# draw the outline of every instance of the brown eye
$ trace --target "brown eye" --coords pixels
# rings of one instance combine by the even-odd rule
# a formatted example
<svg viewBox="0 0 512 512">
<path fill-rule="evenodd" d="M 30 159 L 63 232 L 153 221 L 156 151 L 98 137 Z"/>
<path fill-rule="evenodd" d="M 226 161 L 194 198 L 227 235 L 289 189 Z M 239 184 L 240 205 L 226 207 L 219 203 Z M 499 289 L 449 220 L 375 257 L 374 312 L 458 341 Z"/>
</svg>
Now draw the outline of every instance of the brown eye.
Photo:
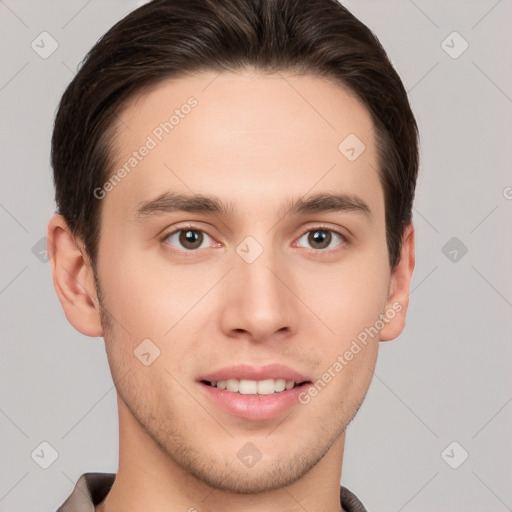
<svg viewBox="0 0 512 512">
<path fill-rule="evenodd" d="M 172 233 L 166 237 L 166 241 L 171 245 L 179 249 L 194 250 L 202 248 L 205 241 L 210 238 L 207 234 L 202 231 L 193 229 L 181 229 Z"/>
<path fill-rule="evenodd" d="M 338 245 L 342 245 L 345 240 L 343 236 L 335 231 L 328 229 L 315 229 L 309 231 L 302 236 L 299 240 L 299 245 L 305 241 L 310 248 L 317 250 L 331 249 Z M 337 240 L 338 244 L 331 245 Z"/>
<path fill-rule="evenodd" d="M 323 230 L 318 231 L 310 232 L 308 237 L 308 241 L 312 246 L 313 248 L 320 249 L 324 249 L 329 246 L 330 242 L 331 242 L 332 236 L 330 232 Z"/>
</svg>

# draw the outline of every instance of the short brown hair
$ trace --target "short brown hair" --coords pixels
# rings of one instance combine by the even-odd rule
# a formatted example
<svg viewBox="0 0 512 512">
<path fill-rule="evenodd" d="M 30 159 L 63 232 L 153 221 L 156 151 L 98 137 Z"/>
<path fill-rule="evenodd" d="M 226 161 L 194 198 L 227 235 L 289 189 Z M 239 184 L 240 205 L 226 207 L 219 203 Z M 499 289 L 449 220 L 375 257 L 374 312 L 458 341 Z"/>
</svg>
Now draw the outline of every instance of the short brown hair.
<svg viewBox="0 0 512 512">
<path fill-rule="evenodd" d="M 369 111 L 374 122 L 379 158 L 379 174 L 385 197 L 386 233 L 390 268 L 394 268 L 399 261 L 401 242 L 405 226 L 410 223 L 418 168 L 418 135 L 417 126 L 403 85 L 376 36 L 336 0 L 155 0 L 132 12 L 112 27 L 90 51 L 62 97 L 56 117 L 52 140 L 52 162 L 58 212 L 63 216 L 74 234 L 79 236 L 94 267 L 100 233 L 101 203 L 93 191 L 107 181 L 112 171 L 113 126 L 120 111 L 127 100 L 169 78 L 175 78 L 200 71 L 236 71 L 250 66 L 266 72 L 290 71 L 327 78 L 355 93 Z"/>
</svg>

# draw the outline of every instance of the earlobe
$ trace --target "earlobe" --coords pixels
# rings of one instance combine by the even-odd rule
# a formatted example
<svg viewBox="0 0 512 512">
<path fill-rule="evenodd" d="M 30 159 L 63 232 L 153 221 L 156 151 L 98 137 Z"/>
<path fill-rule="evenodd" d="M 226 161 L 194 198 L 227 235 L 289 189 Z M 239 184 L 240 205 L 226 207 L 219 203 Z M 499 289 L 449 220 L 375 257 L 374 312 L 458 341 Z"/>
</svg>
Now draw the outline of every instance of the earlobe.
<svg viewBox="0 0 512 512">
<path fill-rule="evenodd" d="M 53 282 L 57 295 L 62 306 L 66 317 L 73 327 L 83 334 L 92 337 L 98 337 L 103 336 L 103 332 L 93 273 L 92 269 L 88 260 L 78 247 L 66 222 L 61 215 L 57 214 L 50 219 L 47 230 L 47 243 L 48 255 L 52 271 Z"/>
<path fill-rule="evenodd" d="M 393 271 L 391 277 L 388 297 L 384 313 L 384 326 L 380 334 L 380 341 L 386 341 L 392 340 L 400 335 L 405 326 L 409 299 L 411 279 L 415 264 L 415 233 L 412 223 L 405 227 L 403 235 L 399 262 Z"/>
</svg>

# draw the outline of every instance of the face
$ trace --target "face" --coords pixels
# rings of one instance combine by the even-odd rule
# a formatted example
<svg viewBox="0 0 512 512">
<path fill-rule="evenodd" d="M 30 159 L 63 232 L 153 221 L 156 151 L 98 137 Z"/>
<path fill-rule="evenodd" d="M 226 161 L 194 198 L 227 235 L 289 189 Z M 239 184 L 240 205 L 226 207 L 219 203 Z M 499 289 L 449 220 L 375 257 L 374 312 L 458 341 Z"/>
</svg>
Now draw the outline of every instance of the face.
<svg viewBox="0 0 512 512">
<path fill-rule="evenodd" d="M 104 335 L 109 363 L 120 400 L 120 419 L 128 435 L 143 435 L 166 457 L 202 481 L 219 488 L 253 493 L 290 484 L 309 471 L 340 439 L 365 396 L 375 364 L 382 319 L 390 317 L 388 295 L 391 278 L 386 245 L 384 195 L 379 179 L 373 126 L 369 113 L 353 95 L 336 85 L 311 76 L 267 75 L 249 70 L 238 73 L 206 73 L 167 82 L 131 101 L 120 114 L 115 139 L 115 178 L 96 194 L 102 197 L 102 219 L 96 276 L 102 293 Z"/>
</svg>

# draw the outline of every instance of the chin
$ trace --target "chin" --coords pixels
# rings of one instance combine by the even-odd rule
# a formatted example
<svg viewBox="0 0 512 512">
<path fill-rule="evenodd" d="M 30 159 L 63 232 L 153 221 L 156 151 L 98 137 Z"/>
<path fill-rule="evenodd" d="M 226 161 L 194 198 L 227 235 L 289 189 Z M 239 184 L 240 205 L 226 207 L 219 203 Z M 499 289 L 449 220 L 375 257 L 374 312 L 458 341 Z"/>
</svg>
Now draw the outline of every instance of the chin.
<svg viewBox="0 0 512 512">
<path fill-rule="evenodd" d="M 235 464 L 231 462 L 219 468 L 218 461 L 215 467 L 210 467 L 208 472 L 197 468 L 188 468 L 191 474 L 212 488 L 235 494 L 259 494 L 283 488 L 296 482 L 310 470 L 316 464 L 317 460 L 311 461 L 302 456 L 297 460 L 290 460 L 278 462 L 260 460 L 254 467 L 248 468 L 237 460 Z"/>
<path fill-rule="evenodd" d="M 326 454 L 338 436 L 330 440 L 317 438 L 316 442 L 300 443 L 300 438 L 286 446 L 283 442 L 280 447 L 267 446 L 265 453 L 273 453 L 273 457 L 263 454 L 259 460 L 248 466 L 243 463 L 243 457 L 232 454 L 231 449 L 226 452 L 206 453 L 196 448 L 192 451 L 181 446 L 178 458 L 175 444 L 171 453 L 167 452 L 185 471 L 201 482 L 214 489 L 235 494 L 259 494 L 283 488 L 294 484 L 310 471 Z M 237 439 L 237 445 L 245 446 L 250 442 L 241 442 Z M 284 453 L 275 453 L 281 450 L 288 448 Z"/>
</svg>

